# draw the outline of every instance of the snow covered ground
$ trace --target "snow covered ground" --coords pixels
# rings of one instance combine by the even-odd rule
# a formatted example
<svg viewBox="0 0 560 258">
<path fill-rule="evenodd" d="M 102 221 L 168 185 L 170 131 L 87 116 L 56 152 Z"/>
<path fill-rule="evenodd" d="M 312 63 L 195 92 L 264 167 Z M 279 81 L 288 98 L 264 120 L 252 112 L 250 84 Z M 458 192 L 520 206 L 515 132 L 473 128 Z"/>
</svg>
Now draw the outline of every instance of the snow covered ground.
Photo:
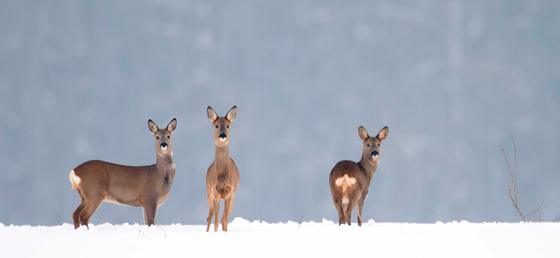
<svg viewBox="0 0 560 258">
<path fill-rule="evenodd" d="M 0 247 L 1 257 L 184 257 L 374 257 L 520 257 L 560 257 L 560 223 L 475 223 L 461 222 L 426 224 L 390 223 L 378 223 L 370 221 L 360 228 L 355 223 L 351 227 L 338 225 L 330 221 L 297 223 L 293 222 L 273 224 L 236 218 L 230 225 L 230 232 L 206 233 L 204 225 L 162 225 L 149 228 L 143 225 L 113 225 L 109 224 L 91 225 L 89 230 L 83 227 L 76 231 L 69 223 L 59 226 L 14 226 L 0 225 Z"/>
</svg>

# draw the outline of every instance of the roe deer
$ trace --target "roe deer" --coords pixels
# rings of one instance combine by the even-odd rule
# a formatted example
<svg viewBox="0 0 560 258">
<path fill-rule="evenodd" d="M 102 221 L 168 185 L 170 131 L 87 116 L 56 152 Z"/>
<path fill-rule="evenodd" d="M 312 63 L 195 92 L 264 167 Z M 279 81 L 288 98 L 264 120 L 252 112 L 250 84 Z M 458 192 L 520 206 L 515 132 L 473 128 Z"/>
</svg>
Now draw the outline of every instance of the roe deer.
<svg viewBox="0 0 560 258">
<path fill-rule="evenodd" d="M 172 135 L 178 122 L 173 118 L 166 128 L 160 129 L 152 120 L 148 120 L 148 126 L 155 139 L 156 163 L 148 166 L 126 166 L 99 160 L 90 160 L 71 170 L 69 177 L 72 187 L 77 190 L 81 200 L 80 206 L 72 214 L 75 229 L 84 224 L 89 229 L 88 223 L 90 218 L 103 201 L 107 202 L 144 208 L 144 223 L 151 227 L 155 222 L 156 209 L 165 202 L 169 195 L 175 174 L 175 165 L 173 161 L 173 152 Z"/>
<path fill-rule="evenodd" d="M 329 182 L 334 204 L 339 216 L 339 225 L 346 223 L 351 226 L 351 214 L 354 207 L 358 205 L 358 225 L 362 226 L 362 210 L 365 198 L 367 197 L 368 191 L 372 178 L 375 173 L 380 160 L 381 146 L 381 142 L 387 138 L 388 134 L 388 127 L 383 127 L 375 137 L 370 137 L 366 129 L 362 125 L 358 129 L 359 135 L 363 142 L 363 151 L 361 159 L 358 163 L 346 160 L 338 162 L 334 167 L 330 173 Z"/>
<path fill-rule="evenodd" d="M 219 117 L 212 107 L 208 105 L 207 112 L 208 118 L 211 122 L 214 128 L 213 136 L 215 147 L 215 159 L 211 164 L 207 171 L 206 178 L 206 185 L 209 208 L 209 213 L 207 219 L 207 232 L 209 231 L 212 218 L 214 214 L 214 231 L 218 231 L 219 203 L 220 199 L 224 199 L 225 205 L 222 220 L 222 230 L 227 231 L 228 221 L 233 205 L 234 196 L 239 183 L 240 178 L 238 170 L 234 161 L 229 155 L 230 133 L 230 124 L 235 120 L 238 110 L 235 105 L 230 109 L 225 117 Z"/>
</svg>

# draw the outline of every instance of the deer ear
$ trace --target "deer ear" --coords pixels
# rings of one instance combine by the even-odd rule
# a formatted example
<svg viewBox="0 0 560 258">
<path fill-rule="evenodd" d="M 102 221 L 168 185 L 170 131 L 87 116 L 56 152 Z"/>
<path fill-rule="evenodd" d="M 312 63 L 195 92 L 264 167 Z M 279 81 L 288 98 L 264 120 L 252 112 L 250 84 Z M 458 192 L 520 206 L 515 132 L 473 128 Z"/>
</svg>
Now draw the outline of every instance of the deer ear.
<svg viewBox="0 0 560 258">
<path fill-rule="evenodd" d="M 360 138 L 364 141 L 366 141 L 369 137 L 369 135 L 365 127 L 361 126 L 359 126 L 358 131 Z"/>
<path fill-rule="evenodd" d="M 167 126 L 167 130 L 172 133 L 173 133 L 176 128 L 177 124 L 177 122 L 176 118 L 173 118 L 169 123 Z"/>
<path fill-rule="evenodd" d="M 227 119 L 231 122 L 233 122 L 235 119 L 237 115 L 238 110 L 237 106 L 234 105 L 228 112 L 226 116 Z"/>
<path fill-rule="evenodd" d="M 207 107 L 207 111 L 208 119 L 212 122 L 214 122 L 218 117 L 217 113 L 215 112 L 211 106 L 209 106 Z"/>
<path fill-rule="evenodd" d="M 148 125 L 149 129 L 152 133 L 156 133 L 159 129 L 155 122 L 153 122 L 150 118 L 148 121 Z"/>
<path fill-rule="evenodd" d="M 382 141 L 386 139 L 388 135 L 389 130 L 390 129 L 386 126 L 382 128 L 378 133 L 376 137 L 377 138 Z"/>
</svg>

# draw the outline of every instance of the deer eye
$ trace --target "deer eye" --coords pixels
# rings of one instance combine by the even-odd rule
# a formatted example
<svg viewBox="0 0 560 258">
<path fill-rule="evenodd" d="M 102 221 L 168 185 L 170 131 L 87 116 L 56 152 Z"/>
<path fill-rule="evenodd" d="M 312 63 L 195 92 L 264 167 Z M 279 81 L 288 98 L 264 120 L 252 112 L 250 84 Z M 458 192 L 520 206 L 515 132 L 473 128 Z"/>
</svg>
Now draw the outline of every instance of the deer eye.
<svg viewBox="0 0 560 258">
<path fill-rule="evenodd" d="M 380 144 L 377 144 L 378 147 L 380 147 Z"/>
<path fill-rule="evenodd" d="M 159 140 L 161 138 L 159 136 L 155 136 L 157 137 L 155 138 Z"/>
<path fill-rule="evenodd" d="M 215 124 L 215 128 L 218 128 L 220 126 L 216 125 Z"/>
<path fill-rule="evenodd" d="M 167 136 L 167 139 L 170 139 L 170 136 Z"/>
<path fill-rule="evenodd" d="M 231 126 L 227 125 L 225 126 L 228 128 Z"/>
<path fill-rule="evenodd" d="M 368 143 L 367 145 L 366 143 L 367 147 L 368 147 L 372 146 Z"/>
</svg>

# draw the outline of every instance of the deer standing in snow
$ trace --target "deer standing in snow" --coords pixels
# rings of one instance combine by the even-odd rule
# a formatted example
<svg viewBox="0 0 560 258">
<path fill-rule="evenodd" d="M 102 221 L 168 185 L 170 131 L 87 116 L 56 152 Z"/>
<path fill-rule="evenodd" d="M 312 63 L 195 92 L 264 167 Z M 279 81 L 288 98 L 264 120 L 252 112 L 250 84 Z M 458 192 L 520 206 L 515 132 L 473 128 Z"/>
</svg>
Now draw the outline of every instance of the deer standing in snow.
<svg viewBox="0 0 560 258">
<path fill-rule="evenodd" d="M 209 213 L 207 219 L 207 233 L 209 230 L 213 215 L 214 217 L 214 231 L 218 231 L 219 201 L 223 198 L 225 205 L 222 220 L 222 230 L 227 231 L 228 222 L 229 216 L 233 207 L 233 202 L 236 190 L 238 186 L 240 178 L 238 170 L 234 161 L 229 155 L 230 133 L 230 125 L 235 120 L 238 109 L 235 105 L 230 109 L 225 117 L 219 117 L 212 107 L 208 106 L 207 111 L 207 115 L 214 129 L 213 136 L 215 147 L 215 159 L 211 164 L 207 171 L 206 178 L 206 185 L 209 208 Z"/>
<path fill-rule="evenodd" d="M 330 174 L 329 181 L 332 197 L 339 216 L 339 225 L 346 223 L 351 226 L 351 214 L 354 207 L 358 206 L 358 225 L 362 226 L 362 210 L 365 198 L 367 197 L 369 186 L 379 164 L 381 151 L 381 143 L 387 138 L 389 129 L 386 127 L 382 128 L 375 137 L 370 137 L 366 129 L 362 125 L 358 129 L 359 135 L 363 142 L 363 151 L 361 159 L 359 162 L 345 160 L 337 163 L 332 170 Z"/>
<path fill-rule="evenodd" d="M 126 166 L 99 160 L 90 160 L 71 170 L 69 177 L 72 187 L 77 190 L 81 200 L 80 204 L 72 215 L 74 226 L 76 229 L 81 225 L 88 227 L 89 219 L 102 202 L 107 202 L 144 208 L 144 223 L 151 227 L 155 222 L 156 209 L 165 202 L 169 195 L 175 174 L 175 165 L 173 161 L 173 152 L 172 135 L 178 123 L 174 117 L 166 128 L 160 129 L 150 118 L 148 126 L 155 140 L 156 158 L 156 163 L 148 166 Z"/>
</svg>

